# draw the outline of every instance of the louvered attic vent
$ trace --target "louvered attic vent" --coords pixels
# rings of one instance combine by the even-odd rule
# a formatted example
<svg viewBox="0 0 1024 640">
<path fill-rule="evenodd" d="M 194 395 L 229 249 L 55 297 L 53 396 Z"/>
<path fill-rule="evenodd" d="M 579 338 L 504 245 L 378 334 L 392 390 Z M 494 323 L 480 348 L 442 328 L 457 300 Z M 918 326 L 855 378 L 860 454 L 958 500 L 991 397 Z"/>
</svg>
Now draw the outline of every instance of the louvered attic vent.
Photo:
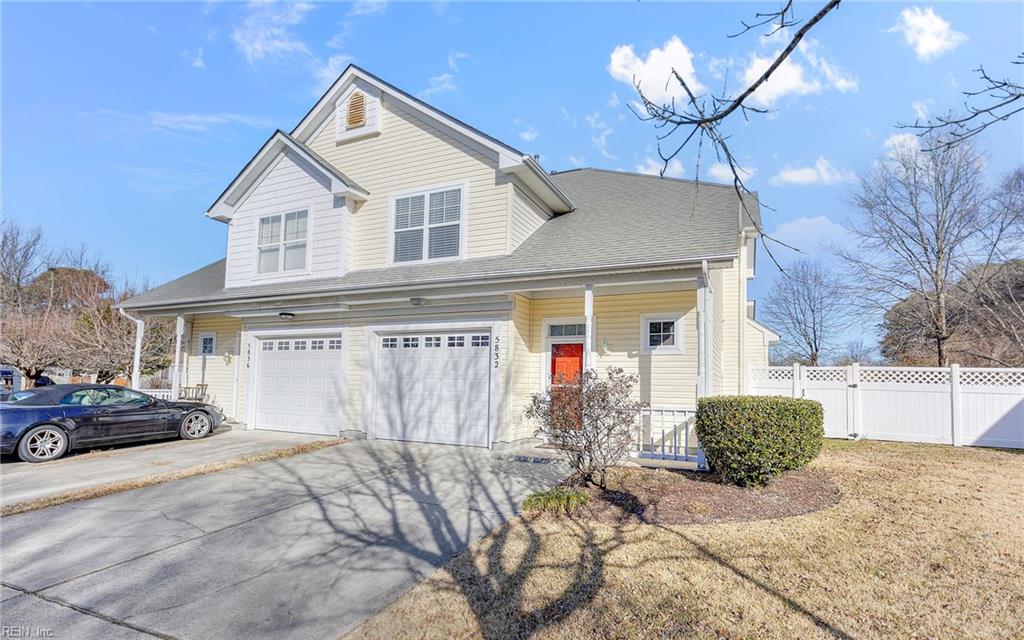
<svg viewBox="0 0 1024 640">
<path fill-rule="evenodd" d="M 346 128 L 351 129 L 363 126 L 366 122 L 366 112 L 365 97 L 363 93 L 357 91 L 352 94 L 348 100 L 346 119 Z"/>
</svg>

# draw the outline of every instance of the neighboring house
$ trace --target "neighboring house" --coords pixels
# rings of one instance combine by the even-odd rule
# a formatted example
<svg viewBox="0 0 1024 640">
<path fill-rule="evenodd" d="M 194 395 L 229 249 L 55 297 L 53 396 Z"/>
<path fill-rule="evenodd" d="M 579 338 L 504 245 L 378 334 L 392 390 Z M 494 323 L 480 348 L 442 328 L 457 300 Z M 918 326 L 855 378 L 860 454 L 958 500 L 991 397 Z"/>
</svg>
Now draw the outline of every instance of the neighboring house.
<svg viewBox="0 0 1024 640">
<path fill-rule="evenodd" d="M 250 428 L 488 446 L 531 438 L 535 429 L 522 416 L 531 395 L 550 385 L 552 372 L 574 374 L 585 368 L 620 367 L 639 376 L 638 394 L 654 407 L 693 408 L 699 395 L 744 392 L 747 365 L 766 363 L 771 332 L 748 317 L 747 283 L 754 275 L 757 205 L 751 200 L 746 213 L 733 187 L 594 169 L 547 174 L 532 157 L 465 124 L 352 65 L 289 134 L 277 130 L 212 205 L 206 215 L 228 226 L 226 258 L 124 302 L 124 309 L 137 317 L 178 317 L 184 353 L 181 384 L 207 383 L 209 399 Z"/>
</svg>

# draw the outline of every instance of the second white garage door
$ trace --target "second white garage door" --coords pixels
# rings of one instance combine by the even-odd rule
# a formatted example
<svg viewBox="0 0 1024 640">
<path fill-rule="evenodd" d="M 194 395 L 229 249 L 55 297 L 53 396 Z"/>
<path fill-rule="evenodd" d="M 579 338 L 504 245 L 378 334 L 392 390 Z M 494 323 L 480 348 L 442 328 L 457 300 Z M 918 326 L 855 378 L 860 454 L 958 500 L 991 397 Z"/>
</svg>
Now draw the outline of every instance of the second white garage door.
<svg viewBox="0 0 1024 640">
<path fill-rule="evenodd" d="M 256 415 L 256 428 L 261 429 L 336 436 L 343 427 L 342 396 L 342 342 L 340 336 L 325 336 L 266 339 L 259 341 L 258 388 Z"/>
<path fill-rule="evenodd" d="M 375 385 L 375 418 L 374 438 L 480 446 L 488 446 L 488 429 L 490 378 L 490 334 L 482 332 L 461 332 L 457 333 L 427 333 L 378 336 L 378 364 Z"/>
</svg>

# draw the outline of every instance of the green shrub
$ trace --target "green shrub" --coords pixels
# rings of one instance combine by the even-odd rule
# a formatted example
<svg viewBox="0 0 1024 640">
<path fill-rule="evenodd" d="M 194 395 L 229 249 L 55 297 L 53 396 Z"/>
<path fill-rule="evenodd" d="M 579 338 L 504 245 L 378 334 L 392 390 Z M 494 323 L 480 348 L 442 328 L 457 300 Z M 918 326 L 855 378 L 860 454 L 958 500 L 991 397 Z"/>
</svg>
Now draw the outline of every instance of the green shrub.
<svg viewBox="0 0 1024 640">
<path fill-rule="evenodd" d="M 783 472 L 804 467 L 820 453 L 824 437 L 822 405 L 812 400 L 767 396 L 716 396 L 699 399 L 696 417 L 696 432 L 710 468 L 721 475 L 723 481 L 743 486 L 765 484 L 773 477 Z"/>
<path fill-rule="evenodd" d="M 590 496 L 579 489 L 562 487 L 557 487 L 550 490 L 534 492 L 527 497 L 523 506 L 524 510 L 530 512 L 552 512 L 569 513 L 588 504 L 590 500 Z"/>
</svg>

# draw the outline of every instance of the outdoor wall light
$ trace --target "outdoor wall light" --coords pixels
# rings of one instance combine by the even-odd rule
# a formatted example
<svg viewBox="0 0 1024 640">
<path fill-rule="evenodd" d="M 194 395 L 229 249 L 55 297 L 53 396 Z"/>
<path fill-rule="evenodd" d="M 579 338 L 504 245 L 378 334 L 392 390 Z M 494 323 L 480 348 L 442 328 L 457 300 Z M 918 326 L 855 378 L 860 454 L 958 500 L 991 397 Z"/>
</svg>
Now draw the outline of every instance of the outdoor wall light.
<svg viewBox="0 0 1024 640">
<path fill-rule="evenodd" d="M 607 337 L 602 339 L 601 346 L 601 355 L 607 355 L 611 348 L 610 343 Z"/>
<path fill-rule="evenodd" d="M 225 352 L 223 358 L 224 364 L 226 365 L 230 365 L 232 358 L 231 354 L 229 352 Z"/>
<path fill-rule="evenodd" d="M 280 319 L 285 321 L 292 320 L 295 316 L 295 314 L 288 312 L 281 312 L 278 314 Z"/>
</svg>

